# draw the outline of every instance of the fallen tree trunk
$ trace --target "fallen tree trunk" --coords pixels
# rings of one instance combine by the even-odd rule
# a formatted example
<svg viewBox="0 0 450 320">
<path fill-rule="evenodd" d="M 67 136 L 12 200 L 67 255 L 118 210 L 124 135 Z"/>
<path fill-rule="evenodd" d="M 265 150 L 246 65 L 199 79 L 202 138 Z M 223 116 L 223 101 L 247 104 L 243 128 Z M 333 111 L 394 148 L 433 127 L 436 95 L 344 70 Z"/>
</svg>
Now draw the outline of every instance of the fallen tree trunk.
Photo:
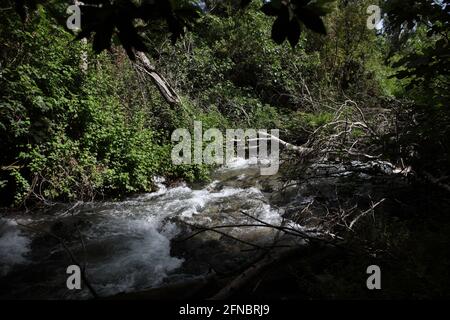
<svg viewBox="0 0 450 320">
<path fill-rule="evenodd" d="M 164 77 L 156 71 L 155 67 L 151 63 L 143 51 L 138 51 L 135 53 L 136 57 L 136 61 L 135 63 L 138 68 L 144 72 L 149 75 L 166 101 L 171 104 L 180 104 L 180 98 Z"/>
<path fill-rule="evenodd" d="M 263 135 L 275 141 L 276 141 L 288 150 L 290 150 L 300 154 L 301 155 L 305 155 L 313 151 L 313 149 L 311 148 L 301 146 L 297 146 L 282 140 L 279 138 L 266 132 L 261 131 L 257 131 L 259 135 Z"/>
<path fill-rule="evenodd" d="M 307 249 L 304 247 L 294 247 L 269 253 L 260 260 L 251 266 L 213 296 L 209 300 L 223 300 L 228 298 L 245 286 L 251 281 L 257 277 L 263 271 L 270 266 L 275 263 L 279 263 L 300 253 Z"/>
<path fill-rule="evenodd" d="M 270 251 L 259 260 L 249 267 L 210 298 L 208 300 L 223 300 L 229 298 L 245 289 L 249 284 L 264 272 L 276 267 L 282 265 L 300 258 L 304 258 L 308 261 L 315 258 L 321 261 L 326 258 L 329 259 L 334 259 L 342 254 L 342 249 L 336 243 L 324 243 L 321 239 L 311 240 L 306 245 L 298 245 L 284 249 Z"/>
</svg>

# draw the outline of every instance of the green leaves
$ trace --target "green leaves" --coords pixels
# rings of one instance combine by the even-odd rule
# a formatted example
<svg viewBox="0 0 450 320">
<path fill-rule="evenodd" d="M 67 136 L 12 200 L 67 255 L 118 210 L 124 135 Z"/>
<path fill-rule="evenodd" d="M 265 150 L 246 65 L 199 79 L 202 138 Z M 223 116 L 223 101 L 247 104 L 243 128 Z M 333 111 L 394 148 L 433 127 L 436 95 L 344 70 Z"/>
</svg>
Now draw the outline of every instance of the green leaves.
<svg viewBox="0 0 450 320">
<path fill-rule="evenodd" d="M 450 74 L 450 47 L 447 35 L 449 31 L 450 19 L 450 1 L 446 0 L 439 3 L 428 1 L 412 1 L 414 5 L 404 6 L 404 2 L 397 0 L 390 0 L 385 3 L 384 10 L 389 14 L 389 18 L 385 24 L 386 29 L 395 40 L 391 48 L 392 52 L 399 53 L 403 50 L 401 45 L 408 48 L 400 59 L 391 65 L 395 68 L 402 68 L 395 76 L 400 79 L 409 79 L 410 83 L 407 89 L 425 87 L 428 94 L 438 89 L 437 96 L 444 97 L 448 92 L 448 83 L 442 80 L 442 84 L 436 85 L 436 81 L 441 81 L 440 77 L 448 77 Z"/>
<path fill-rule="evenodd" d="M 136 25 L 138 21 L 148 26 L 152 24 L 165 22 L 168 32 L 171 36 L 172 42 L 174 42 L 185 34 L 185 29 L 189 29 L 200 16 L 200 8 L 196 1 L 190 0 L 173 1 L 171 0 L 142 0 L 138 3 L 132 0 L 120 0 L 116 1 L 104 0 L 84 0 L 80 6 L 81 14 L 81 30 L 75 39 L 80 39 L 93 37 L 92 45 L 95 52 L 99 53 L 111 47 L 112 40 L 115 34 L 131 59 L 134 59 L 134 50 L 143 51 L 147 51 L 143 38 L 138 32 Z M 25 21 L 29 10 L 35 10 L 38 3 L 43 4 L 55 17 L 59 22 L 64 22 L 66 18 L 64 13 L 54 10 L 53 4 L 43 0 L 15 0 L 16 10 Z"/>
<path fill-rule="evenodd" d="M 298 44 L 302 29 L 301 24 L 313 31 L 322 34 L 326 34 L 326 29 L 321 17 L 328 13 L 330 10 L 330 4 L 334 2 L 334 0 L 315 0 L 311 1 L 307 0 L 272 0 L 267 2 L 261 7 L 261 11 L 268 16 L 272 16 L 277 17 L 273 25 L 271 34 L 272 38 L 277 44 L 281 44 L 287 39 L 293 48 Z"/>
<path fill-rule="evenodd" d="M 116 1 L 104 0 L 85 0 L 81 6 L 81 30 L 75 38 L 79 39 L 92 37 L 92 45 L 95 52 L 99 53 L 111 47 L 113 38 L 115 34 L 130 58 L 134 59 L 134 50 L 147 51 L 146 45 L 136 26 L 138 20 L 147 27 L 164 21 L 173 44 L 185 34 L 185 30 L 190 28 L 201 17 L 201 10 L 196 0 L 142 0 L 138 2 L 131 0 L 120 0 Z M 261 9 L 266 15 L 276 17 L 272 30 L 272 38 L 277 44 L 281 44 L 287 39 L 293 48 L 299 41 L 303 25 L 310 30 L 322 34 L 326 34 L 326 29 L 321 17 L 328 13 L 334 0 L 271 0 L 263 4 Z M 35 10 L 39 2 L 48 8 L 54 16 L 56 11 L 45 0 L 15 0 L 16 10 L 25 21 L 29 10 Z M 240 7 L 247 7 L 252 0 L 240 0 Z M 58 21 L 63 21 L 67 18 L 63 15 L 55 17 Z"/>
</svg>

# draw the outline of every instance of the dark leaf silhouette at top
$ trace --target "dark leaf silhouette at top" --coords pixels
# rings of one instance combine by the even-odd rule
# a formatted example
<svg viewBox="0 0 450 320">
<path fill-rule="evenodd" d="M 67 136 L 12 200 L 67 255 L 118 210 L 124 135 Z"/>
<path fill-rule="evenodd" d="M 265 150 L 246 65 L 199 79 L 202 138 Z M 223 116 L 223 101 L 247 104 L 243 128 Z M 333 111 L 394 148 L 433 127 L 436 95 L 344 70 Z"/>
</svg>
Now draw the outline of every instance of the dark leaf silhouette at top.
<svg viewBox="0 0 450 320">
<path fill-rule="evenodd" d="M 292 47 L 294 47 L 298 44 L 301 33 L 301 29 L 300 25 L 297 20 L 292 20 L 290 23 L 290 25 L 288 35 L 288 40 Z"/>
<path fill-rule="evenodd" d="M 289 12 L 287 7 L 281 7 L 278 12 L 278 16 L 274 23 L 272 27 L 272 32 L 271 36 L 275 43 L 280 44 L 284 42 L 287 37 L 289 30 L 290 21 L 289 20 Z"/>
<path fill-rule="evenodd" d="M 31 10 L 31 11 L 36 10 L 37 6 L 36 0 L 16 0 L 15 3 L 15 7 L 16 11 L 19 15 L 22 20 L 22 21 L 26 21 L 28 17 L 28 11 Z"/>
<path fill-rule="evenodd" d="M 94 51 L 98 53 L 111 47 L 113 38 L 115 34 L 131 59 L 134 59 L 134 50 L 147 51 L 144 41 L 135 25 L 138 20 L 147 25 L 157 22 L 164 21 L 173 43 L 184 35 L 186 29 L 190 29 L 200 16 L 201 11 L 198 0 L 142 0 L 138 3 L 132 0 L 84 0 L 81 6 L 81 29 L 76 39 L 91 38 Z M 299 41 L 302 29 L 301 24 L 318 33 L 325 34 L 326 30 L 321 17 L 328 13 L 327 6 L 336 0 L 271 0 L 264 3 L 261 9 L 266 15 L 276 17 L 272 30 L 272 38 L 277 44 L 281 44 L 287 39 L 293 48 Z M 45 7 L 48 1 L 44 0 L 16 0 L 16 10 L 25 21 L 29 10 L 35 10 L 38 3 Z M 252 0 L 241 0 L 239 4 L 243 7 L 250 5 Z M 54 17 L 61 21 L 65 21 L 65 16 Z"/>
<path fill-rule="evenodd" d="M 165 20 L 173 42 L 184 35 L 184 29 L 189 28 L 194 21 L 199 17 L 198 8 L 194 5 L 177 8 L 172 7 L 171 1 L 165 0 L 144 1 L 138 6 L 129 0 L 125 0 L 112 4 L 105 0 L 87 0 L 81 8 L 82 16 L 82 29 L 77 38 L 79 39 L 89 37 L 94 33 L 93 44 L 93 48 L 96 52 L 100 52 L 110 47 L 113 34 L 117 33 L 118 38 L 124 48 L 131 59 L 134 59 L 134 50 L 143 51 L 148 51 L 134 24 L 135 19 L 142 19 L 143 21 L 150 22 L 160 20 Z M 103 5 L 98 7 L 99 2 Z"/>
<path fill-rule="evenodd" d="M 241 8 L 244 8 L 248 6 L 252 1 L 253 0 L 241 0 Z"/>
<path fill-rule="evenodd" d="M 141 19 L 145 23 L 150 24 L 159 21 L 165 21 L 173 43 L 184 34 L 186 28 L 190 28 L 195 21 L 200 17 L 199 8 L 195 1 L 186 0 L 182 1 L 160 0 L 143 0 L 138 4 L 130 0 L 119 0 L 115 1 L 105 0 L 84 0 L 80 6 L 81 16 L 81 30 L 77 35 L 76 39 L 92 38 L 92 44 L 94 51 L 98 53 L 111 47 L 113 37 L 115 34 L 131 59 L 134 59 L 134 50 L 143 51 L 147 51 L 144 41 L 135 26 L 137 19 Z M 38 3 L 45 7 L 48 3 L 44 0 L 16 0 L 16 10 L 23 20 L 26 20 L 28 11 L 35 10 Z M 62 13 L 57 13 L 62 15 L 54 18 L 60 21 L 65 21 Z"/>
<path fill-rule="evenodd" d="M 269 2 L 267 3 L 266 3 L 262 6 L 261 11 L 265 14 L 269 16 L 278 16 L 279 14 L 280 9 L 279 6 L 276 6 L 275 3 Z"/>
<path fill-rule="evenodd" d="M 261 10 L 265 15 L 277 17 L 272 28 L 272 39 L 278 44 L 282 44 L 287 38 L 292 47 L 295 47 L 299 41 L 301 33 L 301 23 L 309 29 L 320 34 L 326 34 L 326 29 L 321 17 L 325 15 L 329 11 L 327 6 L 335 0 L 273 0 L 266 2 L 261 8 Z"/>
<path fill-rule="evenodd" d="M 326 34 L 326 29 L 324 24 L 321 18 L 311 10 L 307 8 L 299 8 L 295 11 L 298 17 L 303 23 L 307 28 L 311 29 L 311 30 L 321 34 Z"/>
</svg>

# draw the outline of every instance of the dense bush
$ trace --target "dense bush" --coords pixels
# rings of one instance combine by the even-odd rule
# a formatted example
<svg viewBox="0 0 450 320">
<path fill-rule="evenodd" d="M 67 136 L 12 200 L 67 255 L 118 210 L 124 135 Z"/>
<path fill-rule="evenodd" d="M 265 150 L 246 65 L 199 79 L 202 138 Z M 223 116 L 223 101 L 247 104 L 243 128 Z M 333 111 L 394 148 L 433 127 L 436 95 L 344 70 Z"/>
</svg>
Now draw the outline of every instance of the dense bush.
<svg viewBox="0 0 450 320">
<path fill-rule="evenodd" d="M 113 45 L 111 52 L 94 55 L 88 45 L 76 40 L 41 9 L 23 25 L 13 9 L 1 11 L 2 28 L 0 32 L 1 65 L 0 82 L 0 148 L 0 187 L 3 191 L 2 204 L 20 204 L 26 199 L 91 199 L 102 195 L 113 196 L 152 190 L 152 177 L 156 175 L 192 180 L 206 179 L 207 167 L 191 166 L 174 166 L 170 161 L 170 134 L 176 127 L 192 128 L 193 120 L 202 120 L 204 128 L 279 128 L 283 139 L 301 145 L 315 129 L 332 121 L 337 106 L 351 98 L 363 109 L 390 108 L 384 97 L 403 96 L 407 79 L 402 82 L 389 78 L 395 71 L 385 63 L 391 42 L 387 34 L 377 35 L 366 27 L 366 8 L 372 1 L 337 1 L 333 12 L 325 17 L 328 35 L 317 34 L 305 29 L 301 34 L 298 45 L 293 49 L 287 42 L 279 46 L 270 38 L 274 19 L 260 12 L 261 1 L 253 1 L 245 11 L 224 5 L 212 5 L 215 9 L 203 15 L 193 29 L 173 45 L 159 23 L 148 26 L 142 34 L 150 49 L 149 55 L 159 70 L 182 97 L 178 106 L 166 104 L 146 76 L 136 70 L 121 47 Z M 440 125 L 426 125 L 423 130 L 412 129 L 413 135 L 405 135 L 405 145 L 420 136 L 424 145 L 441 131 L 449 130 L 444 120 L 448 118 L 441 103 L 436 103 L 436 111 L 423 113 L 423 119 L 435 119 Z M 420 86 L 407 93 L 418 101 L 427 88 Z M 409 52 L 404 48 L 390 59 L 397 62 Z M 419 48 L 424 33 L 417 32 L 415 44 Z M 81 66 L 83 57 L 87 57 L 88 69 L 84 73 Z M 392 156 L 407 159 L 401 152 Z"/>
<path fill-rule="evenodd" d="M 16 17 L 2 16 L 5 22 L 0 35 L 3 55 L 2 61 L 0 109 L 1 153 L 0 157 L 1 171 L 2 204 L 14 203 L 19 206 L 25 199 L 54 200 L 90 199 L 103 195 L 120 195 L 153 189 L 152 177 L 158 175 L 193 180 L 206 177 L 206 169 L 197 167 L 174 167 L 169 160 L 171 148 L 168 132 L 182 124 L 183 115 L 170 111 L 159 98 L 145 99 L 139 97 L 143 90 L 149 90 L 147 97 L 159 96 L 149 85 L 139 85 L 127 57 L 122 54 L 94 56 L 86 45 L 72 41 L 72 36 L 47 18 L 44 11 L 40 11 L 28 24 L 22 25 Z M 81 69 L 81 59 L 86 52 L 89 67 L 85 73 Z"/>
</svg>

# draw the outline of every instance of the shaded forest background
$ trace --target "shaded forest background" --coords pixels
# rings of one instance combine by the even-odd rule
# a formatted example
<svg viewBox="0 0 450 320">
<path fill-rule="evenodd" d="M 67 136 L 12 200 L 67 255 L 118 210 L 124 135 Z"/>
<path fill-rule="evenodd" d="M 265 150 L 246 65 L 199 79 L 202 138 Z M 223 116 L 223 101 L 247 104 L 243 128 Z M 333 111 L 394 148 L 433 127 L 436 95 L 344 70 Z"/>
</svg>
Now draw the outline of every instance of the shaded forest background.
<svg viewBox="0 0 450 320">
<path fill-rule="evenodd" d="M 322 1 L 331 9 L 324 19 L 328 35 L 322 35 L 303 27 L 298 46 L 292 49 L 287 41 L 278 46 L 271 38 L 273 19 L 260 12 L 262 2 L 254 1 L 243 11 L 238 1 L 207 1 L 203 4 L 205 13 L 189 31 L 172 46 L 166 22 L 155 20 L 142 27 L 140 34 L 157 69 L 181 96 L 182 102 L 177 107 L 165 103 L 149 79 L 129 61 L 120 43 L 113 42 L 109 52 L 94 54 L 89 44 L 73 40 L 73 34 L 55 21 L 54 12 L 64 13 L 66 4 L 52 1 L 30 13 L 25 24 L 20 20 L 13 1 L 2 4 L 1 15 L 1 173 L 2 205 L 19 205 L 28 200 L 62 200 L 85 199 L 152 190 L 151 176 L 157 175 L 194 180 L 207 178 L 207 169 L 197 166 L 175 167 L 169 162 L 170 134 L 175 128 L 192 126 L 192 119 L 202 120 L 206 126 L 222 128 L 235 127 L 280 128 L 283 139 L 294 144 L 303 144 L 314 130 L 332 120 L 332 107 L 350 99 L 366 110 L 393 110 L 400 123 L 395 132 L 387 132 L 377 144 L 385 158 L 417 170 L 426 169 L 438 179 L 448 170 L 448 57 L 448 6 L 443 9 L 429 1 L 410 1 L 416 5 L 406 6 L 398 1 L 387 1 L 380 4 L 388 13 L 382 30 L 377 32 L 366 27 L 367 8 L 374 1 Z M 88 70 L 84 73 L 80 68 L 80 58 L 87 52 Z M 102 51 L 103 47 L 94 42 L 94 49 Z M 393 77 L 398 71 L 400 79 Z"/>
</svg>

